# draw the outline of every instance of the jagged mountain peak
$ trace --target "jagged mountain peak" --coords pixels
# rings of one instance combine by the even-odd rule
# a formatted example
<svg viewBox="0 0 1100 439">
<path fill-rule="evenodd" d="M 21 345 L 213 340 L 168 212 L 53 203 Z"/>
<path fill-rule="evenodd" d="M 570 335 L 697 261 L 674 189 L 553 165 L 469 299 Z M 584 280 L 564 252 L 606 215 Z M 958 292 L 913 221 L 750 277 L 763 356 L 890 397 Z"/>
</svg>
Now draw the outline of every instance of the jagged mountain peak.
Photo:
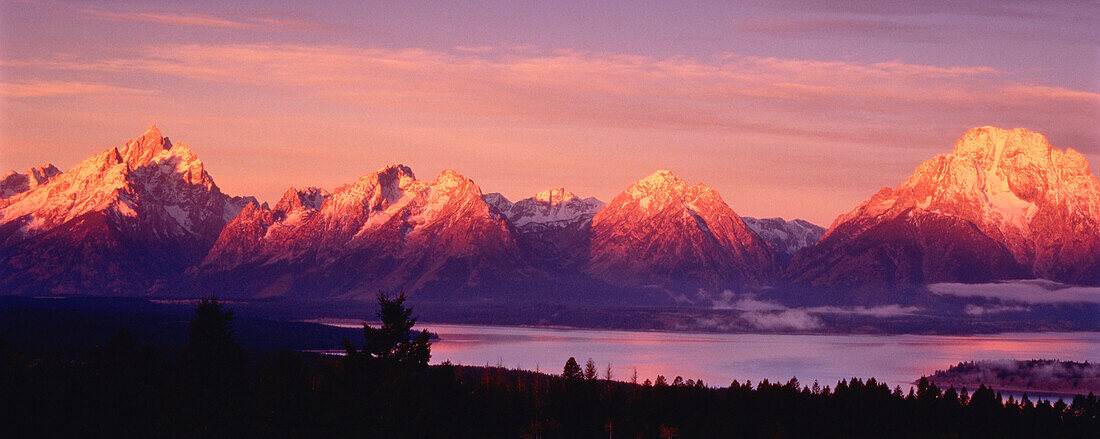
<svg viewBox="0 0 1100 439">
<path fill-rule="evenodd" d="M 1014 155 L 1022 152 L 1035 156 L 1049 156 L 1052 147 L 1046 138 L 1041 134 L 1023 128 L 1007 129 L 990 126 L 984 126 L 968 130 L 954 145 L 953 154 L 960 155 L 968 155 L 988 161 L 994 160 L 1004 155 Z M 1011 152 L 1005 148 L 1010 146 Z"/>
<path fill-rule="evenodd" d="M 367 185 L 370 186 L 381 184 L 386 185 L 401 185 L 409 181 L 415 181 L 416 177 L 411 168 L 405 165 L 399 164 L 392 164 L 369 173 L 362 175 L 353 183 L 344 185 L 337 189 L 339 192 L 342 188 Z"/>
<path fill-rule="evenodd" d="M 42 184 L 57 175 L 61 173 L 61 172 L 56 166 L 51 163 L 48 163 L 33 167 L 28 170 L 28 176 L 33 177 L 38 184 Z"/>
<path fill-rule="evenodd" d="M 291 186 L 283 195 L 273 210 L 285 213 L 303 209 L 310 210 L 316 210 L 320 208 L 323 202 L 329 195 L 327 191 L 321 188 L 315 187 L 307 187 L 300 190 Z"/>
<path fill-rule="evenodd" d="M 494 192 L 485 194 L 482 197 L 485 202 L 499 211 L 504 213 L 511 209 L 513 203 L 506 197 L 502 194 Z"/>
<path fill-rule="evenodd" d="M 657 212 L 670 209 L 677 210 L 685 207 L 694 212 L 719 209 L 721 205 L 729 209 L 719 193 L 714 189 L 702 183 L 697 183 L 690 185 L 667 170 L 659 170 L 644 178 L 635 182 L 611 201 L 608 206 L 614 210 L 629 209 L 636 209 L 642 212 Z"/>
<path fill-rule="evenodd" d="M 409 166 L 402 164 L 390 164 L 374 172 L 383 175 L 390 175 L 399 177 L 416 178 L 414 173 Z"/>
<path fill-rule="evenodd" d="M 6 199 L 27 191 L 44 184 L 62 172 L 52 164 L 48 163 L 28 169 L 26 173 L 20 173 L 13 170 L 4 175 L 0 180 L 0 199 Z"/>
<path fill-rule="evenodd" d="M 540 232 L 550 228 L 558 228 L 587 225 L 604 203 L 592 197 L 585 199 L 581 199 L 571 192 L 563 188 L 557 188 L 539 192 L 532 197 L 511 203 L 498 194 L 485 195 L 485 200 L 506 215 L 513 224 L 525 232 Z"/>
<path fill-rule="evenodd" d="M 250 282 L 270 295 L 306 291 L 329 295 L 336 294 L 371 295 L 379 288 L 403 288 L 411 292 L 423 289 L 425 285 L 440 283 L 440 288 L 455 289 L 485 281 L 480 276 L 517 263 L 518 251 L 507 222 L 483 201 L 480 188 L 471 180 L 451 170 L 443 171 L 431 183 L 415 180 L 407 166 L 393 165 L 363 176 L 355 183 L 339 187 L 313 212 L 303 208 L 282 217 L 277 208 L 272 215 L 250 211 L 251 216 L 242 215 L 227 226 L 202 264 L 194 270 L 196 276 L 217 276 L 233 270 L 259 274 Z M 288 266 L 298 267 L 279 279 L 262 276 L 265 270 Z M 302 190 L 288 191 L 280 205 L 290 205 L 301 199 Z M 354 270 L 355 276 L 345 277 L 349 270 Z"/>
<path fill-rule="evenodd" d="M 675 176 L 671 171 L 665 170 L 657 170 L 651 174 L 635 182 L 627 191 L 632 194 L 645 194 L 655 191 L 670 190 L 681 190 L 687 186 L 683 180 Z"/>
<path fill-rule="evenodd" d="M 129 141 L 118 150 L 120 157 L 133 168 L 139 167 L 149 163 L 156 156 L 163 151 L 170 150 L 173 145 L 169 138 L 163 136 L 157 127 L 153 125 L 140 136 Z"/>
<path fill-rule="evenodd" d="M 535 194 L 534 198 L 535 200 L 547 203 L 551 205 L 557 205 L 577 198 L 576 195 L 563 188 L 556 188 L 554 189 L 545 190 Z"/>
<path fill-rule="evenodd" d="M 0 208 L 0 246 L 13 246 L 0 252 L 21 255 L 16 258 L 0 258 L 0 269 L 18 273 L 4 280 L 8 286 L 35 290 L 97 287 L 119 291 L 148 285 L 144 283 L 174 275 L 206 253 L 227 221 L 237 216 L 243 207 L 255 199 L 229 197 L 220 192 L 196 155 L 184 143 L 174 144 L 154 126 L 141 135 L 118 147 L 109 148 L 86 158 L 70 169 L 51 178 L 47 182 L 7 200 Z M 83 250 L 60 253 L 44 244 L 55 240 Z M 128 274 L 124 277 L 103 279 L 105 267 Z M 26 270 L 37 265 L 50 266 L 46 271 Z"/>
<path fill-rule="evenodd" d="M 440 190 L 444 190 L 448 188 L 454 188 L 462 186 L 471 185 L 476 186 L 471 179 L 468 178 L 454 170 L 447 169 L 442 171 L 431 184 L 431 186 Z M 481 196 L 480 192 L 480 188 L 478 188 L 478 196 Z"/>
</svg>

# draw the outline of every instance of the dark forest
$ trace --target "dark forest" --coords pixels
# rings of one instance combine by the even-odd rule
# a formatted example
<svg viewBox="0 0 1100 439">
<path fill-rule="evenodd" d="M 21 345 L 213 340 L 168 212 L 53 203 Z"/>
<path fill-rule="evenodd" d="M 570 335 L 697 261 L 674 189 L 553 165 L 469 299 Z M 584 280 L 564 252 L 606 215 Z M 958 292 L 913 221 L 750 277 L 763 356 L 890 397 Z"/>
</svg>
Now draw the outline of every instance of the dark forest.
<svg viewBox="0 0 1100 439">
<path fill-rule="evenodd" d="M 364 325 L 362 339 L 345 341 L 346 356 L 327 356 L 283 350 L 246 350 L 234 340 L 233 312 L 212 297 L 197 305 L 185 347 L 139 344 L 126 328 L 86 352 L 31 357 L 0 341 L 0 413 L 9 437 L 318 437 L 685 438 L 722 437 L 764 438 L 801 437 L 1043 437 L 1094 438 L 1100 433 L 1100 405 L 1093 394 L 1058 402 L 1004 399 L 993 388 L 943 389 L 925 380 L 906 392 L 872 379 L 854 378 L 827 385 L 797 381 L 709 383 L 691 379 L 659 377 L 653 382 L 601 373 L 591 360 L 583 368 L 574 358 L 564 359 L 561 375 L 512 370 L 499 367 L 430 366 L 430 333 L 414 330 L 415 320 L 403 297 L 379 295 L 378 327 Z"/>
</svg>

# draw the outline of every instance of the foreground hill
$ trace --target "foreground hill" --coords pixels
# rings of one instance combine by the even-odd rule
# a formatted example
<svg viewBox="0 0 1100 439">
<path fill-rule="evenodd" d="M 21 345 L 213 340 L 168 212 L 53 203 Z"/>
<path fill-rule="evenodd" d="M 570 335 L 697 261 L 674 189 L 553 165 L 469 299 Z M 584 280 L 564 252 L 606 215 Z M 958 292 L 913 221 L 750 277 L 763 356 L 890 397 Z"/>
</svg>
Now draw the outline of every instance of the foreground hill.
<svg viewBox="0 0 1100 439">
<path fill-rule="evenodd" d="M 916 284 L 939 282 L 985 282 L 1004 279 L 1041 278 L 1076 284 L 1100 284 L 1100 180 L 1090 172 L 1086 158 L 1072 149 L 1057 150 L 1040 134 L 1023 129 L 1008 130 L 991 127 L 971 129 L 956 144 L 952 153 L 937 156 L 921 164 L 911 176 L 895 189 L 886 188 L 850 212 L 837 218 L 819 243 L 796 254 L 786 272 L 792 282 L 819 285 Z"/>
<path fill-rule="evenodd" d="M 39 320 L 19 321 L 14 329 L 28 336 L 31 350 L 0 343 L 1 423 L 17 437 L 424 437 L 560 437 L 565 438 L 666 437 L 965 438 L 1095 438 L 1100 407 L 1095 395 L 1077 395 L 1069 402 L 1002 400 L 994 390 L 983 386 L 961 393 L 953 387 L 943 390 L 923 379 L 907 391 L 872 378 L 854 378 L 828 383 L 745 381 L 735 375 L 713 383 L 678 375 L 675 365 L 663 364 L 665 375 L 641 376 L 627 364 L 603 365 L 599 353 L 583 369 L 573 356 L 560 359 L 562 366 L 535 363 L 536 372 L 498 367 L 466 367 L 449 364 L 429 365 L 429 359 L 445 356 L 414 323 L 413 311 L 398 300 L 380 299 L 377 316 L 387 324 L 341 332 L 309 325 L 236 319 L 220 302 L 202 302 L 191 316 L 131 315 L 137 326 L 114 325 L 81 313 L 38 313 L 43 319 L 70 318 L 60 322 L 62 329 L 109 326 L 110 332 L 52 344 L 49 335 L 25 330 Z M 274 353 L 240 338 L 243 332 L 258 334 L 264 348 L 275 341 L 292 346 L 299 335 L 331 340 L 343 336 L 343 355 L 319 355 L 282 350 Z"/>
<path fill-rule="evenodd" d="M 957 388 L 977 388 L 980 384 L 1014 392 L 1053 393 L 1073 395 L 1083 395 L 1093 393 L 1100 393 L 1100 366 L 1094 363 L 1050 360 L 1002 360 L 992 361 L 963 362 L 944 370 L 938 370 L 927 379 L 942 387 L 953 386 Z"/>
</svg>

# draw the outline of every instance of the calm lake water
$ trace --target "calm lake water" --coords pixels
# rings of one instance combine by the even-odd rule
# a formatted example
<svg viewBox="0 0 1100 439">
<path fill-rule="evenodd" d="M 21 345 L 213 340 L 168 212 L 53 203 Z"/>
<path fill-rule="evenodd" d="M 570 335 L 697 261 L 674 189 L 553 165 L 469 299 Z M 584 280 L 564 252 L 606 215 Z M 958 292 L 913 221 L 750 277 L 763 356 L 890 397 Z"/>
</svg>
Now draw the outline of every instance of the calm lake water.
<svg viewBox="0 0 1100 439">
<path fill-rule="evenodd" d="M 611 363 L 613 379 L 628 380 L 636 367 L 640 381 L 662 374 L 671 382 L 675 376 L 703 380 L 711 386 L 726 386 L 733 380 L 758 382 L 763 379 L 786 382 L 793 376 L 807 386 L 815 380 L 832 387 L 841 379 L 856 377 L 886 380 L 891 386 L 900 385 L 907 391 L 912 380 L 963 361 L 1008 359 L 1021 360 L 1042 358 L 1081 361 L 1100 361 L 1100 333 L 1014 333 L 962 336 L 894 335 L 800 335 L 714 334 L 535 328 L 442 324 L 424 324 L 416 326 L 438 334 L 441 338 L 433 343 L 431 363 L 436 364 L 448 360 L 456 364 L 482 366 L 488 365 L 560 373 L 565 361 L 572 355 L 582 364 L 590 357 L 597 363 L 602 374 L 607 365 Z M 325 320 L 320 323 L 346 327 L 361 327 L 361 322 Z"/>
</svg>

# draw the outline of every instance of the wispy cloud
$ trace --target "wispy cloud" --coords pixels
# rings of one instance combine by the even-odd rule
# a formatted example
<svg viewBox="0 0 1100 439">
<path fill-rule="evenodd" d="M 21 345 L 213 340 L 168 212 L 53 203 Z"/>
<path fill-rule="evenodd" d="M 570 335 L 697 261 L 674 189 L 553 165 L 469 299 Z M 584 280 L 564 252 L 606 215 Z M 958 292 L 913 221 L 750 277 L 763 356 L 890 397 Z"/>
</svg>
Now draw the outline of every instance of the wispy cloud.
<svg viewBox="0 0 1100 439">
<path fill-rule="evenodd" d="M 920 308 L 913 306 L 906 306 L 891 304 L 892 305 L 870 306 L 872 307 L 862 306 L 847 307 L 827 306 L 823 306 L 808 308 L 807 311 L 812 313 L 821 314 L 856 315 L 885 318 L 913 315 L 919 312 Z"/>
<path fill-rule="evenodd" d="M 1100 304 L 1100 287 L 1088 287 L 1072 286 L 1044 280 L 1022 280 L 1001 282 L 985 284 L 970 284 L 944 283 L 929 285 L 929 290 L 936 294 L 964 297 L 982 297 L 990 299 L 997 299 L 1008 302 L 1018 302 L 1034 304 L 1079 303 Z"/>
<path fill-rule="evenodd" d="M 891 305 L 842 307 L 836 306 L 820 306 L 796 309 L 815 314 L 833 314 L 860 315 L 884 318 L 915 314 L 921 310 L 917 307 L 892 304 Z M 780 311 L 794 309 L 775 302 L 757 299 L 754 295 L 739 295 L 726 289 L 715 301 L 711 308 L 757 312 Z"/>
<path fill-rule="evenodd" d="M 1028 311 L 1031 309 L 1026 307 L 1013 305 L 1005 305 L 983 306 L 972 304 L 967 304 L 965 308 L 965 313 L 974 316 L 979 316 L 991 314 L 996 314 L 1010 312 L 1023 312 Z"/>
<path fill-rule="evenodd" d="M 740 318 L 758 329 L 773 330 L 806 330 L 822 328 L 824 324 L 817 315 L 822 314 L 845 315 L 855 315 L 879 318 L 889 318 L 915 314 L 920 311 L 919 307 L 896 305 L 840 307 L 836 306 L 824 306 L 797 308 L 791 308 L 776 302 L 758 299 L 753 295 L 740 295 L 726 289 L 714 302 L 711 308 L 718 309 L 743 311 Z"/>
<path fill-rule="evenodd" d="M 758 329 L 765 330 L 794 330 L 798 331 L 818 329 L 825 327 L 821 320 L 802 310 L 794 309 L 790 309 L 778 312 L 745 312 L 740 317 Z"/>
<path fill-rule="evenodd" d="M 15 98 L 48 97 L 99 94 L 113 94 L 144 95 L 155 94 L 159 91 L 114 86 L 108 84 L 73 81 L 25 81 L 27 82 L 0 83 L 0 96 Z"/>
<path fill-rule="evenodd" d="M 259 17 L 250 18 L 246 20 L 237 20 L 205 14 L 134 12 L 115 12 L 92 9 L 84 9 L 79 12 L 85 15 L 103 20 L 122 22 L 140 22 L 179 26 L 208 27 L 234 29 L 302 29 L 315 27 L 313 24 L 300 20 Z"/>
<path fill-rule="evenodd" d="M 778 18 L 758 18 L 744 19 L 736 25 L 741 29 L 773 36 L 802 38 L 819 37 L 825 35 L 858 38 L 883 38 L 912 41 L 940 41 L 944 39 L 943 35 L 928 27 L 917 23 L 901 21 L 887 18 L 871 17 L 820 18 L 804 19 Z"/>
<path fill-rule="evenodd" d="M 708 59 L 645 56 L 568 50 L 538 51 L 483 47 L 459 48 L 450 52 L 411 48 L 399 50 L 337 46 L 246 44 L 156 46 L 134 57 L 86 61 L 36 61 L 41 68 L 151 73 L 203 81 L 290 88 L 327 100 L 354 105 L 466 116 L 520 117 L 542 122 L 630 127 L 724 130 L 763 135 L 876 142 L 897 133 L 895 119 L 905 119 L 910 126 L 923 126 L 929 132 L 952 132 L 997 120 L 1052 120 L 1089 127 L 1100 114 L 1100 94 L 1022 81 L 1013 73 L 982 66 L 937 66 L 894 62 L 866 63 L 791 59 L 730 54 Z M 1087 129 L 1088 140 L 1100 141 L 1100 131 Z"/>
</svg>

